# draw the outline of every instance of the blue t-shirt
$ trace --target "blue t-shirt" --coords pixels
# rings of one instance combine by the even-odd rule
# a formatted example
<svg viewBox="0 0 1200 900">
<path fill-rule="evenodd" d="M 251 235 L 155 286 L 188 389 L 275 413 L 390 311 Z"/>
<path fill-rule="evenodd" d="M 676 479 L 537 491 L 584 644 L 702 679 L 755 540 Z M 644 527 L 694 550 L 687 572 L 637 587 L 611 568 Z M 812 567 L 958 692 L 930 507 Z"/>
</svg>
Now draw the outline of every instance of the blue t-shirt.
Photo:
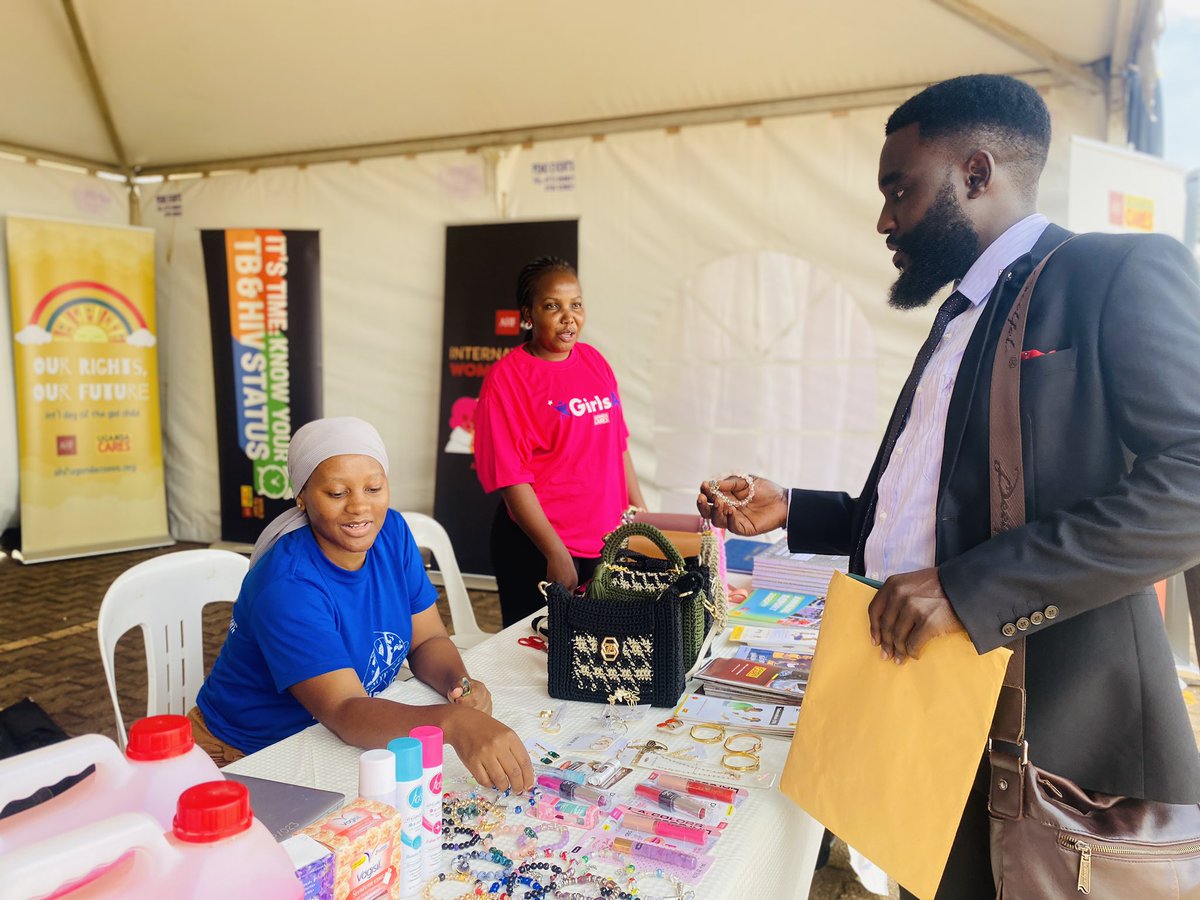
<svg viewBox="0 0 1200 900">
<path fill-rule="evenodd" d="M 248 754 L 302 730 L 316 721 L 288 690 L 292 685 L 343 668 L 355 669 L 368 695 L 374 696 L 391 683 L 408 653 L 412 635 L 412 616 L 432 606 L 437 595 L 426 574 L 422 558 L 405 520 L 391 509 L 360 570 L 349 572 L 328 561 L 308 526 L 284 535 L 246 576 L 234 606 L 228 635 L 212 670 L 198 694 L 197 703 L 212 734 Z"/>
</svg>

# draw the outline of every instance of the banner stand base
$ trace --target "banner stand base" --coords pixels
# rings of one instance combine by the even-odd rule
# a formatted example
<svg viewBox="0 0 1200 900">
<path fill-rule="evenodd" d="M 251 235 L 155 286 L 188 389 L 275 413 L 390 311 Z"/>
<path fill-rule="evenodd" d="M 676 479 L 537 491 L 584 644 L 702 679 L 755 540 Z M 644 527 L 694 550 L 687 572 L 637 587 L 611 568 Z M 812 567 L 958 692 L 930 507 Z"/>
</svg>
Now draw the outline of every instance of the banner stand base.
<svg viewBox="0 0 1200 900">
<path fill-rule="evenodd" d="M 172 546 L 177 542 L 167 534 L 159 538 L 148 539 L 132 543 L 122 542 L 115 542 L 111 544 L 97 544 L 71 548 L 60 548 L 44 551 L 24 552 L 18 548 L 14 548 L 9 552 L 13 559 L 27 565 L 115 553 L 158 548 Z"/>
</svg>

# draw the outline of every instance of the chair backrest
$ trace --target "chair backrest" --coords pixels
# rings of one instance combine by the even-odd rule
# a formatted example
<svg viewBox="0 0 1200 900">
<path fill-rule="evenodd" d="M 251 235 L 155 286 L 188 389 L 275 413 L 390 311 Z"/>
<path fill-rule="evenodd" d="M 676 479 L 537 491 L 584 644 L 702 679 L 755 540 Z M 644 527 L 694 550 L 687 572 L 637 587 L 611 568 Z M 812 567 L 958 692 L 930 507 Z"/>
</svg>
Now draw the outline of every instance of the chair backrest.
<svg viewBox="0 0 1200 900">
<path fill-rule="evenodd" d="M 431 552 L 440 571 L 450 610 L 454 631 L 451 639 L 459 649 L 466 649 L 491 636 L 480 629 L 476 621 L 472 605 L 448 535 L 444 528 L 432 517 L 417 512 L 403 512 L 402 515 L 410 529 L 418 546 Z"/>
<path fill-rule="evenodd" d="M 116 689 L 114 662 L 115 647 L 121 636 L 135 626 L 141 628 L 145 646 L 148 678 L 147 715 L 172 714 L 185 715 L 192 706 L 204 679 L 202 608 L 210 602 L 235 601 L 250 563 L 246 557 L 226 550 L 200 549 L 166 554 L 135 565 L 117 577 L 106 593 L 99 612 L 97 628 L 101 654 L 115 714 L 119 744 L 125 747 L 126 733 Z"/>
</svg>

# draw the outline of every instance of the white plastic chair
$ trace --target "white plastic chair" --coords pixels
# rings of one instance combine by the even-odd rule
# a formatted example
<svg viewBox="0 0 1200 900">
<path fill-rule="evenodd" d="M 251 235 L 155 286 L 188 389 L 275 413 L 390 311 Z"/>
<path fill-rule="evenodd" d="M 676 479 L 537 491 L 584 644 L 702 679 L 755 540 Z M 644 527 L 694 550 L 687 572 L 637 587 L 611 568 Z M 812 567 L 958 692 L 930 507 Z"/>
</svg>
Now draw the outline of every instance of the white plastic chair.
<svg viewBox="0 0 1200 900">
<path fill-rule="evenodd" d="M 235 600 L 250 563 L 246 557 L 226 550 L 199 549 L 171 553 L 139 563 L 121 574 L 108 589 L 100 607 L 97 629 L 102 659 L 115 714 L 119 744 L 123 749 L 126 743 L 126 731 L 120 709 L 115 680 L 114 659 L 115 646 L 122 635 L 135 626 L 141 627 L 146 653 L 148 678 L 147 715 L 173 714 L 187 715 L 204 680 L 202 610 L 208 603 Z"/>
<path fill-rule="evenodd" d="M 440 571 L 450 610 L 454 633 L 450 638 L 459 649 L 468 649 L 491 636 L 482 631 L 477 624 L 471 602 L 448 535 L 444 528 L 432 517 L 417 512 L 402 512 L 403 516 L 413 534 L 418 547 L 431 552 Z"/>
</svg>

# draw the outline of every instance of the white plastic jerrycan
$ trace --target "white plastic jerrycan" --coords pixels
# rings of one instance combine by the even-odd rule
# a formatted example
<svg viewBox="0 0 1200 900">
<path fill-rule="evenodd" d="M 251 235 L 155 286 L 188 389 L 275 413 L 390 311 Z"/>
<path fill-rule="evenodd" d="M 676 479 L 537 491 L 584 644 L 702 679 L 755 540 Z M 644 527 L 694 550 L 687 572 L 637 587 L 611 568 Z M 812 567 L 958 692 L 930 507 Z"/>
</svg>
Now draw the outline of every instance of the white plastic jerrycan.
<svg viewBox="0 0 1200 900">
<path fill-rule="evenodd" d="M 154 818 L 162 830 L 170 830 L 179 795 L 189 786 L 223 777 L 208 755 L 194 744 L 189 721 L 183 716 L 166 715 L 143 718 L 132 725 L 125 755 L 110 738 L 99 735 L 85 735 L 0 761 L 0 808 L 94 765 L 97 771 L 60 794 L 23 812 L 0 819 L 0 854 L 80 826 L 126 812 L 146 812 Z"/>
<path fill-rule="evenodd" d="M 121 814 L 28 846 L 0 858 L 0 900 L 152 900 L 206 900 L 224 897 L 263 900 L 301 900 L 304 893 L 287 852 L 276 842 L 266 827 L 252 816 L 247 788 L 238 782 L 221 781 L 192 786 L 181 795 L 172 831 L 164 834 L 155 820 L 144 813 Z"/>
</svg>

